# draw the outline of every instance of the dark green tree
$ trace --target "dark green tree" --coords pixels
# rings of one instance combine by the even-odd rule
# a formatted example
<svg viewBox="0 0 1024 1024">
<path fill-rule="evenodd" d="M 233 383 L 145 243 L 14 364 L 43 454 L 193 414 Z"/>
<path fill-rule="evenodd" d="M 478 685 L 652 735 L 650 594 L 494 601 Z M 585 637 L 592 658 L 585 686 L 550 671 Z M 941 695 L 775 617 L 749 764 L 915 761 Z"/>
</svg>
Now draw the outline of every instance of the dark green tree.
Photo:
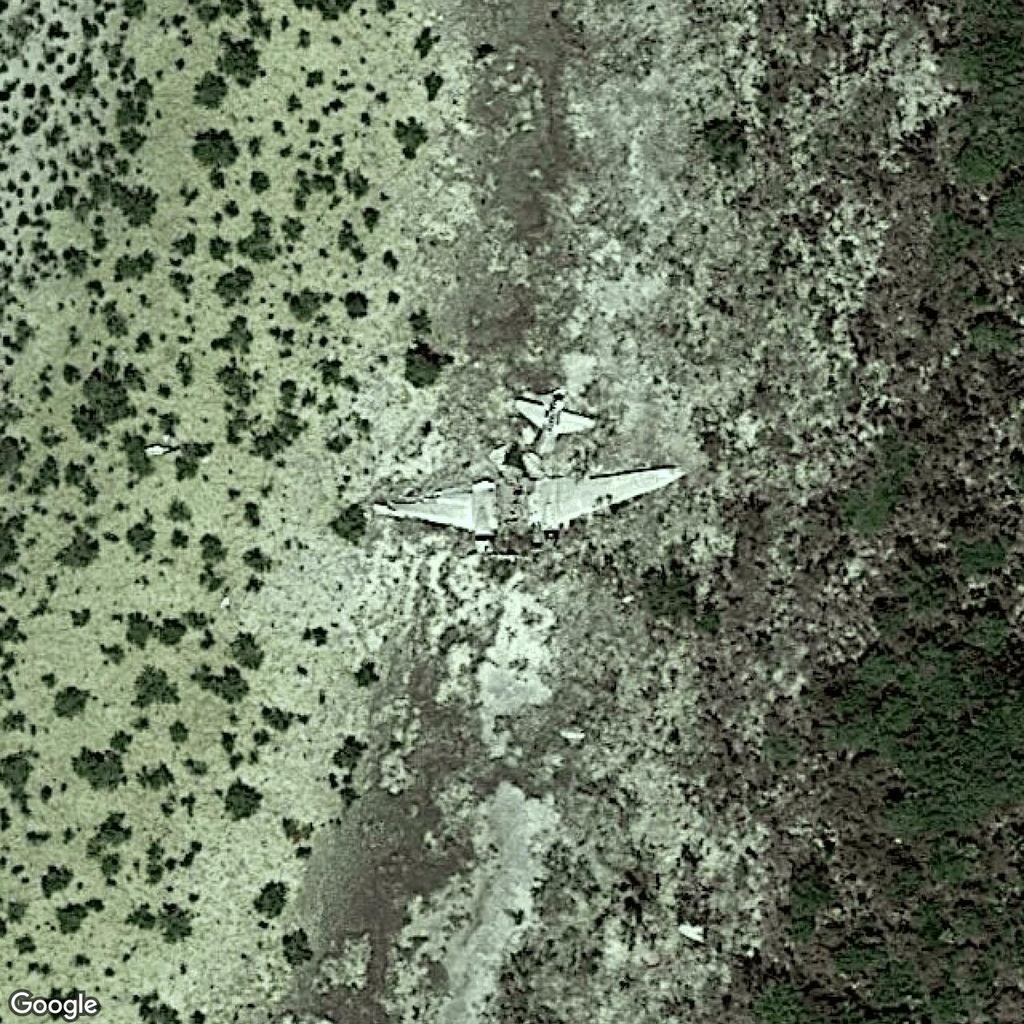
<svg viewBox="0 0 1024 1024">
<path fill-rule="evenodd" d="M 254 788 L 237 779 L 229 786 L 224 798 L 225 809 L 229 817 L 235 821 L 250 817 L 257 812 L 262 802 L 262 794 Z"/>
</svg>

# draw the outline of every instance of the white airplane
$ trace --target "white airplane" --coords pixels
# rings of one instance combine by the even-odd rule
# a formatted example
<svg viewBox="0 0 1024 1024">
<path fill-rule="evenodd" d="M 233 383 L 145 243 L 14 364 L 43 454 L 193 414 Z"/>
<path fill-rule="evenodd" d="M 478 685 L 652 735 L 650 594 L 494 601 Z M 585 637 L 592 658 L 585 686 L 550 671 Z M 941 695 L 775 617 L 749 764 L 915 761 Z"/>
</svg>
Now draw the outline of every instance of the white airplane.
<svg viewBox="0 0 1024 1024">
<path fill-rule="evenodd" d="M 491 456 L 502 471 L 502 481 L 484 479 L 468 487 L 453 488 L 427 495 L 382 502 L 373 506 L 376 516 L 410 519 L 458 528 L 474 534 L 479 551 L 492 551 L 495 538 L 504 533 L 541 535 L 555 533 L 575 520 L 598 513 L 673 483 L 685 474 L 679 467 L 643 469 L 598 476 L 548 476 L 544 473 L 542 456 L 550 452 L 555 436 L 588 430 L 596 424 L 591 417 L 565 411 L 565 393 L 559 390 L 544 396 L 528 394 L 516 401 L 516 410 L 533 424 L 524 429 L 523 440 L 533 450 L 519 451 L 525 480 L 517 465 L 506 461 L 510 453 L 509 445 L 498 449 Z"/>
</svg>

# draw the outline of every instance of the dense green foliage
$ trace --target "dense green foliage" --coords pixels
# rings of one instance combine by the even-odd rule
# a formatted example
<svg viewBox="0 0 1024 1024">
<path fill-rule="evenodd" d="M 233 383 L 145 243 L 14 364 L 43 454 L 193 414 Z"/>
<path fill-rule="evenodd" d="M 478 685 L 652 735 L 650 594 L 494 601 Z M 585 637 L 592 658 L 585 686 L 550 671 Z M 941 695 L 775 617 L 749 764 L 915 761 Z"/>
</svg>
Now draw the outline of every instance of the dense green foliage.
<svg viewBox="0 0 1024 1024">
<path fill-rule="evenodd" d="M 836 831 L 825 852 L 795 871 L 790 885 L 788 979 L 766 986 L 754 1009 L 758 1024 L 797 1024 L 823 1021 L 948 1024 L 1020 1018 L 1021 1004 L 1011 979 L 1024 963 L 1024 909 L 1019 882 L 1024 859 L 1019 823 L 1024 797 L 1024 696 L 1020 685 L 1024 643 L 1013 608 L 1024 570 L 1013 540 L 1023 505 L 1021 487 L 1013 484 L 1019 441 L 993 458 L 987 446 L 987 424 L 1004 421 L 1017 397 L 1022 355 L 1019 326 L 993 307 L 1004 268 L 1018 263 L 1024 228 L 1020 175 L 1024 161 L 1020 118 L 1024 96 L 1024 13 L 1014 3 L 979 4 L 969 0 L 955 23 L 947 68 L 970 91 L 948 127 L 955 144 L 955 188 L 945 193 L 936 216 L 928 291 L 918 313 L 944 328 L 921 336 L 931 346 L 964 338 L 967 358 L 946 361 L 927 394 L 914 390 L 914 361 L 906 365 L 906 398 L 867 475 L 840 500 L 845 528 L 888 552 L 871 587 L 873 640 L 854 666 L 822 678 L 812 708 L 824 771 L 816 790 Z M 922 366 L 934 352 L 926 348 L 916 354 Z M 990 190 L 991 200 L 979 204 L 980 188 Z"/>
</svg>

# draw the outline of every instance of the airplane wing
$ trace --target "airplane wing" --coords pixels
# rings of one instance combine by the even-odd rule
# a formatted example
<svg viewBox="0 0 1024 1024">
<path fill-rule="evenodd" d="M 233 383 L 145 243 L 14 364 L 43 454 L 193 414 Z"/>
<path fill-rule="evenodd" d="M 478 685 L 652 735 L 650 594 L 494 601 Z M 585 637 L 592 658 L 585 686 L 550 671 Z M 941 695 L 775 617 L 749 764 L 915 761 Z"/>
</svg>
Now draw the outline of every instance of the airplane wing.
<svg viewBox="0 0 1024 1024">
<path fill-rule="evenodd" d="M 473 531 L 475 523 L 473 512 L 473 491 L 466 488 L 442 492 L 434 495 L 386 502 L 374 505 L 374 512 L 378 515 L 395 518 L 411 519 Z"/>
<path fill-rule="evenodd" d="M 386 517 L 412 519 L 474 532 L 479 536 L 491 536 L 496 532 L 498 523 L 496 484 L 492 481 L 479 481 L 470 488 L 453 488 L 427 496 L 398 500 L 375 504 L 373 509 L 375 514 Z"/>
<path fill-rule="evenodd" d="M 545 530 L 556 530 L 581 517 L 598 512 L 666 486 L 684 476 L 684 471 L 675 467 L 657 469 L 641 470 L 579 480 L 568 477 L 551 478 L 538 480 L 528 499 L 529 522 Z"/>
</svg>

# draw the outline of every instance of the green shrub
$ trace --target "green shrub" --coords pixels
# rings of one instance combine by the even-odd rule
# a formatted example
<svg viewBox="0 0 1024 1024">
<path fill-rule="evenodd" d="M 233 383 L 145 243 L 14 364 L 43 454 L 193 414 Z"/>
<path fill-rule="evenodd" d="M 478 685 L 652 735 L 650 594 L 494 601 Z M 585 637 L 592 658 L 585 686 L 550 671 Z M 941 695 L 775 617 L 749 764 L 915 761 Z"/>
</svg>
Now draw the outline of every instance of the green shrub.
<svg viewBox="0 0 1024 1024">
<path fill-rule="evenodd" d="M 806 867 L 795 873 L 791 885 L 791 918 L 794 936 L 799 940 L 806 941 L 813 933 L 816 915 L 832 901 L 833 896 L 826 872 L 821 866 L 815 865 Z"/>
<path fill-rule="evenodd" d="M 219 261 L 223 261 L 225 257 L 232 249 L 232 243 L 218 235 L 209 240 L 208 250 L 212 259 Z"/>
<path fill-rule="evenodd" d="M 344 303 L 347 315 L 353 319 L 361 318 L 368 315 L 368 301 L 366 296 L 362 292 L 354 291 L 349 291 L 344 298 Z"/>
<path fill-rule="evenodd" d="M 209 666 L 204 664 L 191 674 L 191 678 L 198 683 L 200 688 L 214 694 L 229 704 L 235 704 L 242 700 L 249 692 L 248 685 L 237 668 L 233 666 L 226 666 L 220 675 L 213 673 Z"/>
<path fill-rule="evenodd" d="M 126 462 L 129 472 L 140 478 L 150 475 L 155 471 L 152 460 L 146 453 L 146 441 L 141 435 L 125 433 L 122 437 L 121 447 L 126 456 Z"/>
<path fill-rule="evenodd" d="M 414 48 L 421 59 L 425 59 L 429 54 L 434 46 L 441 37 L 435 34 L 430 26 L 426 26 L 420 32 L 414 42 Z"/>
<path fill-rule="evenodd" d="M 279 409 L 273 425 L 269 431 L 253 436 L 252 451 L 266 459 L 273 459 L 286 449 L 306 428 L 306 424 L 293 413 L 285 409 Z"/>
<path fill-rule="evenodd" d="M 969 878 L 975 871 L 975 864 L 979 857 L 979 850 L 974 844 L 954 836 L 943 836 L 938 840 L 931 853 L 929 861 L 929 872 L 932 881 L 939 885 L 958 886 Z"/>
<path fill-rule="evenodd" d="M 228 89 L 227 83 L 223 77 L 208 70 L 196 84 L 194 92 L 194 102 L 198 105 L 210 109 L 214 109 L 220 106 L 226 96 Z"/>
<path fill-rule="evenodd" d="M 983 321 L 972 326 L 969 332 L 968 339 L 970 347 L 982 355 L 989 355 L 995 353 L 1013 353 L 1020 347 L 1020 331 L 1016 326 L 1004 323 L 988 321 Z"/>
<path fill-rule="evenodd" d="M 87 404 L 79 408 L 73 418 L 73 423 L 86 440 L 93 440 L 115 422 L 135 415 L 136 411 L 130 400 L 130 390 L 143 388 L 144 381 L 136 368 L 130 364 L 124 368 L 112 357 L 108 357 L 101 366 L 92 372 L 82 385 L 83 395 Z"/>
<path fill-rule="evenodd" d="M 181 1017 L 174 1008 L 159 1000 L 159 996 L 155 991 L 141 998 L 139 1009 L 139 1017 L 143 1024 L 182 1024 Z M 195 1022 L 198 1018 L 193 1017 Z"/>
<path fill-rule="evenodd" d="M 273 567 L 273 560 L 258 548 L 253 548 L 246 551 L 243 555 L 243 560 L 244 564 L 255 572 L 267 572 Z"/>
<path fill-rule="evenodd" d="M 886 805 L 886 815 L 893 827 L 912 834 L 966 831 L 1000 807 L 1024 798 L 1024 696 L 1013 693 L 1010 678 L 987 666 L 976 666 L 969 647 L 953 652 L 933 645 L 920 645 L 909 659 L 874 655 L 867 658 L 833 703 L 837 722 L 832 731 L 832 741 L 851 749 L 875 751 L 899 767 L 907 792 L 895 792 Z"/>
<path fill-rule="evenodd" d="M 66 267 L 69 273 L 73 276 L 80 276 L 84 273 L 88 266 L 89 258 L 88 251 L 72 247 L 68 247 L 63 250 L 62 255 Z"/>
<path fill-rule="evenodd" d="M 443 369 L 454 362 L 453 356 L 436 352 L 424 341 L 420 341 L 406 351 L 404 377 L 411 385 L 417 388 L 422 388 L 434 385 L 439 377 Z"/>
<path fill-rule="evenodd" d="M 340 15 L 348 12 L 355 0 L 293 0 L 298 8 L 307 10 L 316 9 L 324 19 L 330 21 L 337 20 Z"/>
<path fill-rule="evenodd" d="M 1006 619 L 1000 615 L 988 615 L 978 619 L 964 635 L 965 642 L 982 650 L 991 655 L 997 654 L 1005 647 L 1009 631 Z"/>
<path fill-rule="evenodd" d="M 756 1001 L 754 1008 L 754 1019 L 757 1024 L 823 1024 L 820 1017 L 811 1011 L 794 988 L 784 984 L 775 984 Z"/>
<path fill-rule="evenodd" d="M 59 564 L 69 568 L 84 568 L 93 563 L 99 556 L 99 542 L 79 526 L 75 526 L 71 541 L 57 553 L 56 559 Z"/>
<path fill-rule="evenodd" d="M 59 866 L 49 865 L 45 873 L 40 880 L 41 887 L 44 897 L 48 898 L 56 892 L 63 890 L 69 885 L 73 877 L 73 872 L 65 866 Z"/>
<path fill-rule="evenodd" d="M 154 529 L 149 525 L 150 520 L 137 523 L 130 527 L 126 534 L 126 539 L 137 555 L 143 556 L 151 552 L 156 534 Z"/>
<path fill-rule="evenodd" d="M 736 173 L 747 151 L 747 143 L 743 123 L 729 119 L 712 119 L 703 125 L 703 139 L 712 162 L 721 172 Z"/>
<path fill-rule="evenodd" d="M 349 221 L 343 220 L 338 236 L 338 245 L 341 250 L 350 254 L 357 263 L 362 262 L 366 259 L 366 253 L 354 228 Z"/>
<path fill-rule="evenodd" d="M 132 256 L 126 253 L 121 255 L 114 264 L 115 281 L 125 281 L 138 280 L 152 272 L 156 261 L 151 251 L 147 250 L 137 256 Z"/>
<path fill-rule="evenodd" d="M 845 943 L 835 951 L 833 955 L 836 966 L 843 973 L 849 975 L 863 975 L 874 971 L 885 963 L 888 955 L 885 947 L 874 943 L 852 940 Z"/>
<path fill-rule="evenodd" d="M 916 972 L 910 964 L 889 960 L 871 979 L 869 991 L 872 1004 L 877 1007 L 896 1007 L 921 998 L 920 986 Z"/>
<path fill-rule="evenodd" d="M 157 637 L 162 644 L 169 646 L 173 646 L 177 645 L 187 632 L 187 628 L 181 620 L 175 619 L 163 619 L 157 633 Z"/>
<path fill-rule="evenodd" d="M 192 934 L 192 921 L 194 917 L 193 912 L 173 904 L 164 904 L 161 909 L 157 923 L 163 939 L 165 943 L 177 943 Z"/>
<path fill-rule="evenodd" d="M 253 225 L 250 234 L 239 240 L 237 247 L 240 254 L 256 262 L 270 262 L 276 257 L 275 248 L 273 243 L 271 218 L 258 209 L 252 213 L 252 219 Z"/>
<path fill-rule="evenodd" d="M 96 828 L 94 834 L 90 838 L 86 846 L 86 855 L 91 858 L 101 857 L 106 850 L 113 846 L 121 845 L 129 841 L 132 835 L 132 827 L 124 825 L 125 812 L 111 812 L 106 817 Z"/>
<path fill-rule="evenodd" d="M 291 966 L 295 967 L 313 958 L 313 952 L 310 946 L 306 932 L 300 928 L 286 934 L 282 937 L 283 954 L 286 960 Z"/>
<path fill-rule="evenodd" d="M 0 784 L 4 785 L 13 799 L 18 800 L 23 799 L 25 792 L 25 786 L 33 769 L 31 760 L 34 755 L 26 751 L 22 751 L 14 754 L 7 755 L 0 759 Z"/>
<path fill-rule="evenodd" d="M 40 465 L 28 488 L 30 495 L 40 495 L 45 494 L 48 487 L 60 487 L 60 468 L 53 456 L 48 455 Z"/>
<path fill-rule="evenodd" d="M 678 623 L 696 614 L 696 576 L 688 571 L 682 563 L 672 560 L 667 567 L 653 569 L 646 572 L 643 578 L 643 589 L 644 601 L 649 611 L 657 617 L 671 622 Z"/>
<path fill-rule="evenodd" d="M 262 802 L 262 794 L 254 788 L 236 779 L 229 787 L 224 797 L 225 809 L 229 817 L 235 821 L 250 817 L 257 812 Z"/>
<path fill-rule="evenodd" d="M 1007 548 L 1003 542 L 997 538 L 976 541 L 972 543 L 962 542 L 957 545 L 957 553 L 963 571 L 969 575 L 978 575 L 994 571 L 1001 568 L 1005 562 Z"/>
<path fill-rule="evenodd" d="M 137 907 L 126 917 L 125 922 L 126 923 L 143 930 L 153 930 L 156 926 L 157 918 L 150 908 L 148 903 Z"/>
<path fill-rule="evenodd" d="M 1014 32 L 1014 22 L 992 10 L 994 17 L 984 29 L 977 31 L 980 26 L 968 15 L 964 40 L 947 55 L 947 59 L 962 77 L 985 89 L 982 99 L 997 97 L 1007 88 L 1014 89 L 1024 85 L 1024 57 L 1019 32 Z"/>
<path fill-rule="evenodd" d="M 299 322 L 307 322 L 311 320 L 328 300 L 329 296 L 323 293 L 315 292 L 309 289 L 304 289 L 296 294 L 289 294 L 288 299 L 289 307 L 292 314 Z"/>
<path fill-rule="evenodd" d="M 336 535 L 351 543 L 357 543 L 363 536 L 367 527 L 368 516 L 362 506 L 358 504 L 351 504 L 342 510 L 329 524 Z"/>
<path fill-rule="evenodd" d="M 64 688 L 55 695 L 54 702 L 54 713 L 59 717 L 75 717 L 83 712 L 90 697 L 89 692 L 73 686 Z"/>
<path fill-rule="evenodd" d="M 423 84 L 426 90 L 428 101 L 433 101 L 438 94 L 444 82 L 443 77 L 435 72 L 431 72 L 423 78 Z"/>
<path fill-rule="evenodd" d="M 263 887 L 254 902 L 255 909 L 265 918 L 276 918 L 283 912 L 287 899 L 287 885 L 282 882 L 270 882 Z"/>
<path fill-rule="evenodd" d="M 16 514 L 0 520 L 0 568 L 14 564 L 18 558 L 18 539 L 24 530 L 25 516 Z"/>
<path fill-rule="evenodd" d="M 251 633 L 241 632 L 236 635 L 229 648 L 233 657 L 242 667 L 257 670 L 262 664 L 264 657 L 263 651 Z"/>
<path fill-rule="evenodd" d="M 96 751 L 82 747 L 79 754 L 72 759 L 72 768 L 75 774 L 86 781 L 95 790 L 112 790 L 126 781 L 121 754 L 115 750 Z"/>
<path fill-rule="evenodd" d="M 175 459 L 176 479 L 180 481 L 193 478 L 198 474 L 200 460 L 209 455 L 213 448 L 213 443 L 184 443 Z"/>
<path fill-rule="evenodd" d="M 1013 148 L 1008 142 L 1006 136 L 997 131 L 978 129 L 961 147 L 954 161 L 954 167 L 957 179 L 962 184 L 969 187 L 979 187 L 991 184 L 999 179 L 1013 160 Z"/>
<path fill-rule="evenodd" d="M 332 757 L 332 763 L 340 770 L 350 775 L 358 765 L 363 755 L 368 748 L 367 744 L 361 741 L 357 737 L 349 735 L 345 740 L 343 746 L 335 751 Z"/>
<path fill-rule="evenodd" d="M 410 117 L 405 121 L 396 121 L 394 131 L 395 137 L 402 147 L 403 156 L 407 159 L 414 159 L 420 146 L 428 140 L 428 134 L 425 126 L 414 117 Z"/>
<path fill-rule="evenodd" d="M 245 317 L 240 315 L 234 317 L 226 334 L 211 341 L 211 350 L 224 350 L 240 354 L 247 354 L 250 350 L 254 338 L 248 327 L 248 323 Z"/>
<path fill-rule="evenodd" d="M 254 276 L 248 268 L 239 265 L 233 270 L 221 275 L 214 284 L 214 291 L 225 305 L 229 306 L 245 298 L 254 281 Z"/>
<path fill-rule="evenodd" d="M 174 776 L 166 764 L 162 763 L 155 767 L 143 766 L 136 775 L 137 781 L 146 789 L 162 789 L 174 784 Z"/>
<path fill-rule="evenodd" d="M 133 705 L 142 708 L 148 707 L 154 704 L 171 704 L 178 703 L 180 699 L 177 688 L 169 679 L 166 671 L 151 665 L 146 665 L 135 680 L 136 695 L 133 701 Z"/>
<path fill-rule="evenodd" d="M 982 233 L 977 226 L 968 221 L 953 209 L 947 207 L 940 210 L 934 220 L 932 236 L 932 250 L 935 269 L 940 273 L 948 273 L 962 256 L 981 239 Z"/>
<path fill-rule="evenodd" d="M 1014 243 L 1024 240 L 1024 183 L 1018 183 L 1006 189 L 995 201 L 990 227 L 993 235 L 999 241 Z"/>
<path fill-rule="evenodd" d="M 887 523 L 900 499 L 904 481 L 918 461 L 918 454 L 913 447 L 903 445 L 891 438 L 886 438 L 880 446 L 880 466 L 871 482 L 849 493 L 843 503 L 844 516 L 852 528 L 858 532 L 869 534 L 879 532 Z"/>
<path fill-rule="evenodd" d="M 379 681 L 374 662 L 364 662 L 356 672 L 354 676 L 357 686 L 362 687 L 367 687 Z"/>
<path fill-rule="evenodd" d="M 241 86 L 248 87 L 259 77 L 261 70 L 259 64 L 259 52 L 250 38 L 232 39 L 226 32 L 220 36 L 221 53 L 217 63 L 217 70 L 234 79 Z"/>
<path fill-rule="evenodd" d="M 88 910 L 85 905 L 74 903 L 68 903 L 56 910 L 59 932 L 63 934 L 72 934 L 78 931 L 88 914 Z"/>
<path fill-rule="evenodd" d="M 150 224 L 156 211 L 158 198 L 156 193 L 145 185 L 134 189 L 118 184 L 112 189 L 112 198 L 115 205 L 125 217 L 130 227 L 142 227 Z"/>
</svg>

